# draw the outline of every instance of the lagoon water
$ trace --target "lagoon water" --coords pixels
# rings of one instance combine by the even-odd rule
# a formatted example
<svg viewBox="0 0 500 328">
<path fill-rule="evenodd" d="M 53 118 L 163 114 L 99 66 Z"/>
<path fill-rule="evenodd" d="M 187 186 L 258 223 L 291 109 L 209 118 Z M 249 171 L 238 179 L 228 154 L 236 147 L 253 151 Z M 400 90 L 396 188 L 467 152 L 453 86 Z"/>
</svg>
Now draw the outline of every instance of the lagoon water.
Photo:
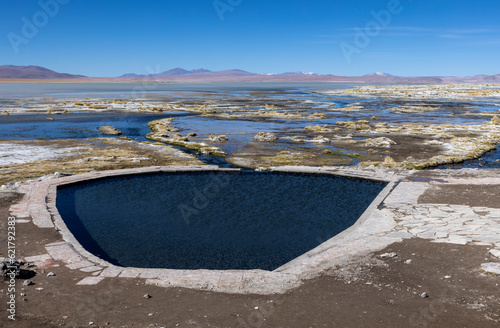
<svg viewBox="0 0 500 328">
<path fill-rule="evenodd" d="M 353 84 L 333 83 L 150 83 L 146 81 L 142 83 L 23 83 L 0 83 L 0 98 L 39 97 L 122 97 L 128 98 L 131 97 L 139 97 L 151 94 L 160 94 L 167 95 L 171 93 L 199 93 L 244 94 L 263 91 L 269 92 L 276 91 L 299 90 L 323 90 L 344 89 Z"/>
<path fill-rule="evenodd" d="M 410 100 L 381 99 L 351 96 L 337 96 L 333 94 L 325 94 L 317 91 L 344 89 L 356 84 L 331 83 L 143 83 L 0 83 L 0 108 L 31 107 L 41 106 L 46 109 L 48 104 L 56 99 L 72 100 L 88 98 L 109 100 L 119 98 L 138 100 L 197 104 L 208 102 L 224 104 L 218 110 L 231 112 L 231 103 L 256 110 L 268 103 L 276 104 L 285 103 L 292 104 L 290 111 L 307 111 L 314 113 L 317 109 L 331 106 L 333 110 L 327 110 L 321 124 L 333 125 L 337 122 L 352 119 L 343 111 L 334 110 L 349 105 L 360 105 L 366 108 L 355 113 L 355 119 L 369 120 L 375 115 L 378 121 L 410 124 L 420 124 L 424 122 L 431 124 L 483 124 L 487 119 L 481 112 L 499 111 L 496 102 L 433 100 Z M 149 130 L 146 124 L 151 120 L 167 117 L 177 117 L 172 125 L 182 130 L 183 135 L 194 131 L 199 137 L 206 138 L 213 133 L 230 134 L 228 142 L 223 145 L 223 149 L 229 156 L 243 145 L 248 144 L 256 133 L 262 131 L 287 134 L 288 131 L 303 131 L 304 127 L 313 124 L 307 120 L 290 120 L 268 119 L 264 121 L 251 120 L 215 119 L 200 116 L 196 113 L 165 113 L 160 114 L 102 113 L 89 112 L 87 113 L 56 115 L 18 115 L 0 116 L 0 139 L 46 139 L 69 138 L 90 138 L 102 135 L 96 130 L 99 126 L 110 125 L 122 130 L 123 134 L 135 140 L 144 141 Z M 497 150 L 486 155 L 480 160 L 469 161 L 462 164 L 442 166 L 442 168 L 500 168 L 500 152 Z M 394 107 L 414 105 L 432 106 L 440 109 L 423 112 L 411 112 L 403 114 L 394 111 Z M 341 153 L 346 151 L 324 143 L 322 148 Z M 306 148 L 311 145 L 293 144 L 297 148 Z M 473 115 L 460 115 L 467 112 L 476 113 Z M 55 121 L 47 121 L 48 116 Z M 350 165 L 358 163 L 354 160 Z"/>
<path fill-rule="evenodd" d="M 323 175 L 247 172 L 234 173 L 174 173 L 152 174 L 109 178 L 58 188 L 57 207 L 65 223 L 84 248 L 90 252 L 116 265 L 139 267 L 183 269 L 256 269 L 273 270 L 324 242 L 352 225 L 387 184 L 382 182 Z"/>
<path fill-rule="evenodd" d="M 140 141 L 146 141 L 145 135 L 152 131 L 146 125 L 151 121 L 168 117 L 179 117 L 191 114 L 169 113 L 156 114 L 138 113 L 106 113 L 82 113 L 59 115 L 49 115 L 56 118 L 52 121 L 47 121 L 47 115 L 11 115 L 0 118 L 0 139 L 59 139 L 70 138 L 79 139 L 86 138 L 103 137 L 103 134 L 96 129 L 100 126 L 111 125 L 119 129 L 125 135 L 132 139 Z"/>
</svg>

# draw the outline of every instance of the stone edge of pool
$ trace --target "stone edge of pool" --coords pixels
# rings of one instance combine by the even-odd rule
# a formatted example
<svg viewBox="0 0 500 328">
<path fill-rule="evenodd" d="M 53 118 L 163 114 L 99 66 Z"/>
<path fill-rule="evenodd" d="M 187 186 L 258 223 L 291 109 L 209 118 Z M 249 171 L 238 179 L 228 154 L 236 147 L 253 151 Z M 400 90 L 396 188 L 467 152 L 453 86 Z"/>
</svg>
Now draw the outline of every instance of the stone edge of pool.
<svg viewBox="0 0 500 328">
<path fill-rule="evenodd" d="M 121 267 L 113 265 L 95 256 L 84 249 L 69 230 L 60 216 L 55 205 L 57 186 L 114 176 L 166 172 L 190 172 L 239 171 L 239 169 L 228 169 L 215 166 L 204 165 L 183 167 L 153 167 L 95 172 L 35 182 L 21 186 L 18 191 L 25 194 L 20 203 L 11 206 L 10 210 L 20 223 L 31 221 L 40 228 L 55 228 L 60 232 L 63 241 L 44 245 L 48 253 L 26 257 L 25 261 L 39 263 L 51 259 L 63 262 L 69 269 L 85 271 L 89 275 L 76 284 L 81 285 L 94 285 L 107 278 L 143 278 L 146 283 L 166 287 L 180 287 L 232 293 L 247 293 L 262 294 L 283 293 L 301 284 L 304 280 L 316 277 L 324 272 L 363 256 L 380 250 L 393 243 L 403 239 L 416 237 L 434 239 L 434 241 L 461 244 L 474 241 L 452 233 L 439 237 L 435 234 L 422 235 L 426 229 L 411 230 L 410 224 L 401 223 L 396 214 L 399 208 L 419 208 L 418 199 L 429 187 L 440 183 L 463 184 L 500 184 L 500 170 L 490 170 L 494 177 L 476 178 L 421 179 L 414 181 L 407 179 L 411 172 L 401 171 L 381 171 L 344 167 L 281 167 L 271 169 L 277 172 L 308 173 L 317 173 L 383 181 L 388 183 L 353 226 L 316 247 L 273 271 L 255 270 L 182 270 Z M 494 241 L 486 234 L 475 243 L 483 244 L 488 243 L 494 248 L 500 249 L 500 236 Z M 496 221 L 491 220 L 500 233 L 500 211 L 489 209 Z M 466 211 L 465 206 L 450 207 L 460 220 Z"/>
</svg>

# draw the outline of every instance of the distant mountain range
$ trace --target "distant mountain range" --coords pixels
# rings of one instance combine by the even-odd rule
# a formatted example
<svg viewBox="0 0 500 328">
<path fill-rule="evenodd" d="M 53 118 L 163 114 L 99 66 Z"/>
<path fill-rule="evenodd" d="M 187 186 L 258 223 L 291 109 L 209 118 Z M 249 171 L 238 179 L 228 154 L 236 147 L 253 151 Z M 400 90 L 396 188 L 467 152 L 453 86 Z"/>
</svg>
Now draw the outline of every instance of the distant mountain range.
<svg viewBox="0 0 500 328">
<path fill-rule="evenodd" d="M 465 77 L 445 77 L 439 76 L 417 77 L 409 77 L 395 76 L 387 73 L 377 72 L 361 76 L 339 76 L 327 74 L 319 74 L 311 72 L 295 72 L 260 74 L 237 69 L 213 71 L 204 68 L 189 70 L 181 68 L 176 68 L 155 74 L 142 75 L 133 73 L 125 74 L 119 77 L 89 77 L 64 73 L 60 73 L 38 66 L 25 66 L 3 65 L 0 69 L 0 79 L 13 80 L 72 80 L 94 82 L 142 82 L 146 81 L 161 82 L 231 82 L 235 83 L 242 82 L 332 82 L 355 83 L 455 83 L 466 82 L 485 83 L 500 82 L 500 74 L 492 75 L 481 75 Z"/>
<path fill-rule="evenodd" d="M 187 70 L 182 68 L 175 68 L 160 73 L 154 74 L 144 75 L 140 75 L 132 73 L 128 73 L 119 77 L 125 78 L 129 78 L 146 77 L 165 77 L 188 76 L 254 76 L 259 74 L 247 72 L 247 71 L 236 69 L 231 70 L 213 71 L 208 70 L 203 68 L 191 70 Z"/>
<path fill-rule="evenodd" d="M 37 66 L 24 66 L 4 65 L 0 67 L 0 78 L 5 79 L 66 79 L 83 78 L 86 76 L 80 75 L 76 75 L 63 73 L 59 73 L 43 67 Z"/>
<path fill-rule="evenodd" d="M 272 73 L 264 74 L 270 76 L 279 75 L 283 76 L 292 75 L 296 75 L 301 76 L 299 75 L 308 76 L 316 76 L 321 75 L 316 73 L 310 72 L 287 72 L 285 73 Z"/>
<path fill-rule="evenodd" d="M 387 73 L 379 72 L 375 72 L 375 73 L 364 75 L 365 77 L 374 76 L 379 76 L 390 77 L 394 77 L 396 76 Z"/>
</svg>

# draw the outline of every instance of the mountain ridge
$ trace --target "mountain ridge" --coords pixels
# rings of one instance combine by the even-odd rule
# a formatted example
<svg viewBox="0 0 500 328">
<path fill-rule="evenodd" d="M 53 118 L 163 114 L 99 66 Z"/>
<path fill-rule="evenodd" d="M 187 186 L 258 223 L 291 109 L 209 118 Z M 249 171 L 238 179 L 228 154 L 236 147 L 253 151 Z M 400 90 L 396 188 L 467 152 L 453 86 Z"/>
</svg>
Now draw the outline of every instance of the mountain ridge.
<svg viewBox="0 0 500 328">
<path fill-rule="evenodd" d="M 234 69 L 217 71 L 213 71 L 203 68 L 188 70 L 181 68 L 177 67 L 160 73 L 143 75 L 132 73 L 128 73 L 118 77 L 165 77 L 188 76 L 242 76 L 257 75 L 259 74 L 249 72 L 242 70 L 238 69 Z"/>
<path fill-rule="evenodd" d="M 491 83 L 500 82 L 500 74 L 486 75 L 477 75 L 464 77 L 450 76 L 429 76 L 411 77 L 397 76 L 381 72 L 377 72 L 361 76 L 341 76 L 329 74 L 319 74 L 311 72 L 293 72 L 262 74 L 254 73 L 239 69 L 213 71 L 203 68 L 188 70 L 178 67 L 155 74 L 144 75 L 133 73 L 128 73 L 118 77 L 91 77 L 66 73 L 61 73 L 39 66 L 32 65 L 28 66 L 2 65 L 0 69 L 0 79 L 7 80 L 65 80 L 106 82 L 142 82 L 146 81 L 161 82 L 225 82 L 229 83 L 250 82 L 296 82 L 333 83 L 337 82 L 348 83 Z"/>
<path fill-rule="evenodd" d="M 36 66 L 32 65 L 27 66 L 5 65 L 0 65 L 0 78 L 7 79 L 66 79 L 83 78 L 87 76 L 81 75 L 77 75 L 65 73 L 59 73 L 49 69 L 40 66 Z"/>
<path fill-rule="evenodd" d="M 364 75 L 362 75 L 367 77 L 370 76 L 381 76 L 392 77 L 396 77 L 395 75 L 387 74 L 389 73 L 379 72 L 375 72 L 373 73 Z"/>
</svg>

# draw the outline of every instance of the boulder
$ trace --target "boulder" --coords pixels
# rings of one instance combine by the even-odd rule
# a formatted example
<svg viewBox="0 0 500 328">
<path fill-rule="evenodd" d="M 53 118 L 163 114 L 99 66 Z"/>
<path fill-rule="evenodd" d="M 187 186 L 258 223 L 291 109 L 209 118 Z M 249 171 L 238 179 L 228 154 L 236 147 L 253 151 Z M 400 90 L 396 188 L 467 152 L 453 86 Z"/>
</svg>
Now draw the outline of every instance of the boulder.
<svg viewBox="0 0 500 328">
<path fill-rule="evenodd" d="M 13 272 L 15 272 L 15 277 L 19 276 L 20 272 L 20 261 L 16 260 L 11 261 L 10 259 L 6 258 L 0 258 L 1 262 L 0 263 L 0 272 L 3 277 L 7 277 L 7 275 Z"/>
</svg>

